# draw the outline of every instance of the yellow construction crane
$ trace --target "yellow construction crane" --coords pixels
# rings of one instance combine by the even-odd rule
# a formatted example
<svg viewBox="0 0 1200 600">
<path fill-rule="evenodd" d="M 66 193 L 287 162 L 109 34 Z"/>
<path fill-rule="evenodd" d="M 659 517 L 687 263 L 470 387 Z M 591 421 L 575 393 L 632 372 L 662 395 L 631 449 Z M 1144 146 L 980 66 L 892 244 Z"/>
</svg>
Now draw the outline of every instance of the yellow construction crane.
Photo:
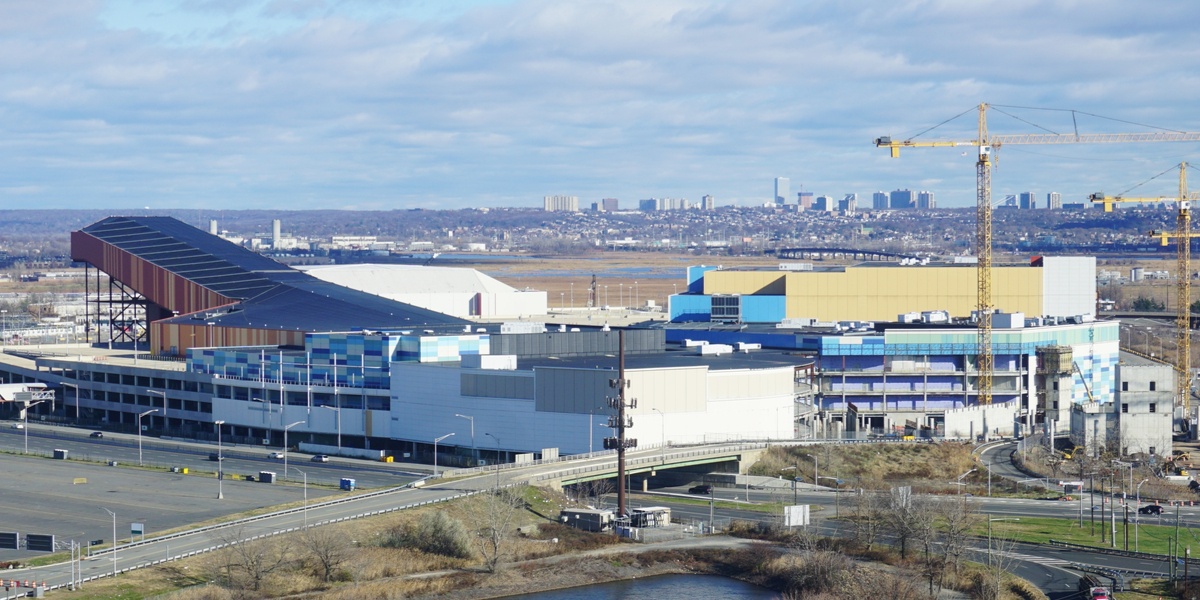
<svg viewBox="0 0 1200 600">
<path fill-rule="evenodd" d="M 1105 212 L 1112 212 L 1115 203 L 1128 202 L 1144 203 L 1151 202 L 1175 202 L 1178 207 L 1175 232 L 1153 231 L 1148 234 L 1159 239 L 1162 246 L 1167 246 L 1171 238 L 1177 238 L 1176 293 L 1176 378 L 1175 403 L 1183 408 L 1184 418 L 1190 422 L 1189 410 L 1191 381 L 1190 320 L 1191 290 L 1190 239 L 1200 235 L 1191 233 L 1190 204 L 1196 195 L 1188 193 L 1186 173 L 1187 162 L 1179 164 L 1179 194 L 1176 198 L 1128 197 L 1123 196 L 1107 197 L 1102 193 L 1090 194 L 1089 201 L 1102 204 Z"/>
<path fill-rule="evenodd" d="M 1004 145 L 1029 145 L 1054 144 L 1200 141 L 1200 133 L 1184 132 L 1123 133 L 1105 134 L 1042 134 L 988 135 L 986 115 L 989 105 L 982 102 L 978 107 L 978 138 L 966 141 L 934 141 L 894 140 L 890 137 L 879 137 L 874 142 L 875 146 L 889 148 L 892 158 L 898 157 L 902 148 L 975 146 L 977 150 L 977 224 L 976 233 L 977 279 L 978 379 L 977 383 L 979 404 L 991 404 L 994 363 L 992 344 L 992 258 L 991 168 L 993 151 Z"/>
</svg>

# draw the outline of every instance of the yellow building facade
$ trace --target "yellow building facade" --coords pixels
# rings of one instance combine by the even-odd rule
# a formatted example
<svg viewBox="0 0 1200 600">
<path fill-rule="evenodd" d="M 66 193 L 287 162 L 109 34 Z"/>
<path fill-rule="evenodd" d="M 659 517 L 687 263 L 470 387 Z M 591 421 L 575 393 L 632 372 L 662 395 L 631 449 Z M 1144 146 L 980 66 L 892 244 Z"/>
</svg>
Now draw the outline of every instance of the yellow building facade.
<svg viewBox="0 0 1200 600">
<path fill-rule="evenodd" d="M 704 295 L 757 295 L 784 296 L 786 318 L 813 318 L 823 321 L 866 320 L 876 321 L 893 320 L 902 313 L 944 310 L 954 317 L 968 317 L 977 307 L 977 268 L 972 264 L 920 265 L 865 264 L 846 267 L 820 268 L 812 270 L 712 270 L 703 274 Z M 1021 312 L 1028 316 L 1094 314 L 1095 284 L 1095 260 L 1091 257 L 1045 259 L 1036 265 L 1007 265 L 993 267 L 993 302 L 996 308 L 1005 313 Z"/>
</svg>

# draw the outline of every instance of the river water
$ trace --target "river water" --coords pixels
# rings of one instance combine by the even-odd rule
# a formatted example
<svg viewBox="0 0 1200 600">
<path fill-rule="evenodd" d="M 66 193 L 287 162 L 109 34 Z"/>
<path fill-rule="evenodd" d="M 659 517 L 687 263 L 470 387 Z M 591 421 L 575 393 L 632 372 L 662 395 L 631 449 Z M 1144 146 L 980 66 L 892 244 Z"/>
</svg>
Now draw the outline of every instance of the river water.
<svg viewBox="0 0 1200 600">
<path fill-rule="evenodd" d="M 766 589 L 743 582 L 718 576 L 674 574 L 597 584 L 574 588 L 506 597 L 506 600 L 692 600 L 711 598 L 720 598 L 724 600 L 777 600 L 781 595 Z"/>
</svg>

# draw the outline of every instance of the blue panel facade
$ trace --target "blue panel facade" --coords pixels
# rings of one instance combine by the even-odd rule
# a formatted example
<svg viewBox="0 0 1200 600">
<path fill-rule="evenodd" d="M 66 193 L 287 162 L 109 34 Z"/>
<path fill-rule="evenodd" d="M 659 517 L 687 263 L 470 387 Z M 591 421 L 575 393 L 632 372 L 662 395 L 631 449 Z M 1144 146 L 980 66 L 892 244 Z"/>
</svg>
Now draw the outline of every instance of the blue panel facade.
<svg viewBox="0 0 1200 600">
<path fill-rule="evenodd" d="M 717 269 L 717 266 L 689 266 L 687 269 L 687 289 L 690 294 L 703 294 L 703 277 L 704 273 Z"/>
<path fill-rule="evenodd" d="M 189 371 L 207 373 L 230 379 L 279 382 L 293 384 L 382 389 L 390 389 L 390 363 L 404 361 L 438 362 L 457 361 L 465 354 L 488 354 L 490 337 L 485 334 L 469 334 L 457 336 L 416 335 L 409 333 L 382 333 L 338 332 L 305 335 L 306 350 L 281 351 L 273 347 L 209 348 L 189 350 L 187 362 Z"/>
<path fill-rule="evenodd" d="M 670 301 L 670 322 L 707 322 L 711 320 L 712 305 L 711 296 L 687 294 L 688 295 L 672 295 Z"/>
<path fill-rule="evenodd" d="M 786 300 L 785 296 L 748 295 L 740 297 L 741 307 L 741 320 L 745 323 L 778 323 L 786 317 Z"/>
</svg>

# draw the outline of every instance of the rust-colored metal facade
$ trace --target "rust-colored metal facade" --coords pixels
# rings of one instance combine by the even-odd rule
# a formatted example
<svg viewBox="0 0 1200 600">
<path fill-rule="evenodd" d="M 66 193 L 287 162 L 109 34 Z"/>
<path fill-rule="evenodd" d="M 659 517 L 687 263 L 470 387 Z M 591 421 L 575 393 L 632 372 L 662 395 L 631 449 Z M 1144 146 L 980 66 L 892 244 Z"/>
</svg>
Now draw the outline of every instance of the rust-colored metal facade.
<svg viewBox="0 0 1200 600">
<path fill-rule="evenodd" d="M 168 318 L 176 314 L 185 315 L 215 309 L 236 303 L 238 299 L 226 297 L 120 248 L 114 246 L 83 231 L 74 231 L 71 235 L 72 260 L 85 262 L 146 298 L 150 353 L 164 355 L 185 355 L 188 348 L 199 347 L 239 345 L 303 345 L 305 332 L 227 327 L 214 324 L 182 325 L 163 322 L 156 322 L 155 318 Z"/>
<path fill-rule="evenodd" d="M 110 277 L 135 290 L 150 302 L 162 308 L 164 313 L 169 316 L 174 312 L 185 314 L 206 310 L 234 303 L 237 299 L 229 298 L 188 280 L 117 247 L 113 246 L 82 231 L 74 231 L 71 235 L 72 260 L 85 262 L 102 271 Z"/>
</svg>

